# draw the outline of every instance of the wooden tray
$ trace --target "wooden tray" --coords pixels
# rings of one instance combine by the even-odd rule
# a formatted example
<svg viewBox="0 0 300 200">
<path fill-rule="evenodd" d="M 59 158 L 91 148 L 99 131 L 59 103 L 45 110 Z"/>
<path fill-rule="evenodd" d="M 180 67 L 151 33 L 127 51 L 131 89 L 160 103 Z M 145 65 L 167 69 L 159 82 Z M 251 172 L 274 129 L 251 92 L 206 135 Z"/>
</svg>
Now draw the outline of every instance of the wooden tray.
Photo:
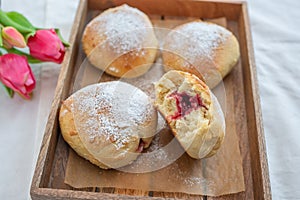
<svg viewBox="0 0 300 200">
<path fill-rule="evenodd" d="M 264 137 L 261 118 L 261 114 L 259 98 L 257 87 L 256 68 L 255 68 L 247 8 L 246 2 L 229 1 L 185 0 L 145 0 L 141 1 L 135 0 L 81 0 L 77 12 L 70 38 L 71 47 L 67 50 L 60 74 L 51 111 L 48 120 L 30 191 L 33 200 L 39 200 L 54 199 L 58 200 L 67 199 L 74 199 L 81 200 L 106 198 L 107 199 L 137 199 L 141 198 L 146 199 L 179 198 L 220 200 L 225 199 L 271 199 L 270 187 Z M 237 37 L 239 41 L 241 50 L 241 58 L 239 63 L 224 81 L 227 96 L 232 99 L 234 129 L 239 137 L 240 150 L 243 158 L 243 169 L 246 191 L 234 194 L 217 197 L 210 197 L 184 194 L 182 193 L 173 193 L 110 188 L 94 188 L 76 189 L 69 186 L 64 183 L 65 169 L 68 157 L 69 148 L 62 138 L 60 132 L 58 124 L 58 112 L 61 102 L 70 95 L 76 73 L 80 65 L 84 58 L 80 45 L 81 37 L 85 24 L 93 17 L 105 9 L 126 3 L 141 10 L 154 18 L 163 20 L 169 17 L 194 17 L 207 19 L 211 18 L 226 17 L 228 27 Z"/>
</svg>

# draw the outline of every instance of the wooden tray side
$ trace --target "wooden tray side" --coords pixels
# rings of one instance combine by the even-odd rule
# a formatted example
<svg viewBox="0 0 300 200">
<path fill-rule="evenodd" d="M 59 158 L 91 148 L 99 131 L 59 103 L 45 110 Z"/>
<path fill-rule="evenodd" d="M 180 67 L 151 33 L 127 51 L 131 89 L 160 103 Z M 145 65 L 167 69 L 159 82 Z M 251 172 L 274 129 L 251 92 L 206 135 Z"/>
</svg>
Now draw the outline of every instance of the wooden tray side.
<svg viewBox="0 0 300 200">
<path fill-rule="evenodd" d="M 271 194 L 266 155 L 264 138 L 262 125 L 260 104 L 257 84 L 256 69 L 253 50 L 249 20 L 247 10 L 247 3 L 242 1 L 242 7 L 238 22 L 238 30 L 234 31 L 240 33 L 237 36 L 240 44 L 241 52 L 241 69 L 239 69 L 239 63 L 227 78 L 231 78 L 232 74 L 239 70 L 242 76 L 235 76 L 235 80 L 230 82 L 236 84 L 232 86 L 234 89 L 234 101 L 236 105 L 235 111 L 237 125 L 241 127 L 237 128 L 244 131 L 239 133 L 240 141 L 240 148 L 243 159 L 244 176 L 246 188 L 245 192 L 217 197 L 207 197 L 208 200 L 247 199 L 271 199 Z M 226 93 L 231 92 L 226 89 Z M 244 94 L 244 98 L 240 97 Z"/>
<path fill-rule="evenodd" d="M 112 7 L 118 6 L 126 3 L 127 4 L 137 8 L 149 15 L 157 14 L 160 13 L 161 15 L 174 16 L 196 17 L 211 18 L 225 17 L 231 20 L 237 20 L 239 16 L 239 12 L 241 9 L 241 3 L 238 1 L 206 1 L 184 0 L 145 0 L 141 1 L 137 0 L 109 0 L 105 1 L 95 0 L 89 0 L 89 9 L 102 10 Z"/>
<path fill-rule="evenodd" d="M 239 19 L 239 29 L 240 37 L 245 39 L 245 45 L 241 46 L 241 51 L 244 56 L 247 56 L 242 61 L 244 66 L 246 66 L 243 71 L 245 94 L 246 105 L 247 113 L 248 131 L 249 131 L 248 135 L 250 148 L 251 162 L 251 166 L 253 174 L 254 199 L 271 199 L 271 191 L 269 178 L 268 165 L 266 153 L 265 137 L 264 136 L 262 120 L 260 101 L 258 90 L 257 75 L 254 57 L 252 38 L 250 28 L 250 24 L 248 14 L 247 5 L 245 1 L 242 5 L 242 12 Z"/>
<path fill-rule="evenodd" d="M 107 199 L 149 199 L 182 198 L 219 200 L 230 199 L 271 199 L 270 187 L 263 132 L 261 120 L 261 114 L 257 89 L 256 69 L 254 63 L 253 49 L 252 44 L 247 10 L 247 6 L 245 2 L 216 0 L 212 1 L 203 0 L 199 1 L 191 0 L 145 0 L 141 1 L 131 0 L 81 0 L 77 11 L 77 15 L 74 22 L 71 33 L 70 42 L 73 45 L 68 49 L 63 62 L 56 89 L 51 111 L 46 128 L 31 187 L 31 195 L 33 200 L 48 200 L 52 199 L 59 200 L 66 199 L 79 200 L 98 199 L 102 198 Z M 84 59 L 81 51 L 79 51 L 82 31 L 87 19 L 105 9 L 123 4 L 125 3 L 138 8 L 150 15 L 156 15 L 194 17 L 208 18 L 225 17 L 236 22 L 237 25 L 229 26 L 234 29 L 241 44 L 241 60 L 238 68 L 234 70 L 235 76 L 241 74 L 238 80 L 232 81 L 228 81 L 232 84 L 238 83 L 242 85 L 241 87 L 237 86 L 236 91 L 231 91 L 235 101 L 238 101 L 238 107 L 235 111 L 236 115 L 243 123 L 236 125 L 238 130 L 246 130 L 242 133 L 239 133 L 241 154 L 243 158 L 243 163 L 246 191 L 240 193 L 218 197 L 204 197 L 197 195 L 191 195 L 180 193 L 171 193 L 133 190 L 126 189 L 94 188 L 75 189 L 69 186 L 64 183 L 65 166 L 67 161 L 68 153 L 68 147 L 60 135 L 60 131 L 58 127 L 58 112 L 61 100 L 66 98 L 72 91 L 72 85 L 75 79 L 76 71 Z M 226 79 L 233 79 L 233 74 Z M 241 94 L 243 97 L 239 100 Z"/>
<path fill-rule="evenodd" d="M 229 199 L 233 200 L 248 199 L 253 199 L 253 187 L 252 176 L 251 161 L 249 149 L 248 131 L 247 124 L 246 112 L 245 99 L 243 98 L 245 93 L 243 85 L 243 71 L 245 66 L 241 62 L 245 57 L 244 53 L 248 52 L 241 52 L 240 60 L 228 76 L 224 79 L 224 81 L 226 92 L 226 97 L 227 101 L 226 106 L 226 111 L 235 114 L 230 114 L 226 116 L 226 126 L 231 126 L 230 130 L 236 133 L 239 139 L 239 143 L 243 166 L 243 173 L 244 177 L 245 191 L 238 193 L 220 196 L 218 197 L 207 197 L 208 200 L 225 200 Z M 239 24 L 234 21 L 229 21 L 227 28 L 235 34 L 239 42 L 240 46 L 246 45 L 246 40 L 238 34 L 239 32 Z"/>
<path fill-rule="evenodd" d="M 78 49 L 78 45 L 76 45 L 80 39 L 78 36 L 78 30 L 83 28 L 83 23 L 85 20 L 84 15 L 77 15 L 72 28 L 69 42 L 72 44 L 67 50 L 61 69 L 59 76 L 57 85 L 55 91 L 55 95 L 52 103 L 52 107 L 48 119 L 38 158 L 31 186 L 30 193 L 33 199 L 41 199 L 36 196 L 41 193 L 41 188 L 46 187 L 49 181 L 49 175 L 51 174 L 52 162 L 53 162 L 56 145 L 58 138 L 58 112 L 61 100 L 67 96 L 70 85 L 69 85 L 71 77 L 73 73 L 72 70 L 73 70 L 74 62 Z M 87 0 L 81 0 L 79 6 L 76 13 L 87 13 Z"/>
</svg>

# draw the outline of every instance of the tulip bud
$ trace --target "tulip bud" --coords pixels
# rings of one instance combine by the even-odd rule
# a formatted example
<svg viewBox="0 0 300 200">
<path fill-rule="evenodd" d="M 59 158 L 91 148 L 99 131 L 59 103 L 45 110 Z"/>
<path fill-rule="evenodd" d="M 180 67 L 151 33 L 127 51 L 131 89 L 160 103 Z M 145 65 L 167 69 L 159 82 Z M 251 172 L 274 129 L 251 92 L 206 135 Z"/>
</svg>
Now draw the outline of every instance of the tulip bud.
<svg viewBox="0 0 300 200">
<path fill-rule="evenodd" d="M 62 43 L 58 36 L 54 30 L 55 29 L 52 29 L 48 30 L 37 30 L 35 35 L 28 38 L 28 46 L 30 50 L 30 54 L 34 57 L 42 61 L 49 61 L 59 63 L 61 63 L 64 57 L 65 51 L 64 45 Z"/>
<path fill-rule="evenodd" d="M 13 46 L 5 40 L 1 41 L 3 42 L 3 46 L 7 49 L 9 49 L 13 48 Z"/>
<path fill-rule="evenodd" d="M 23 97 L 27 99 L 30 99 L 30 95 L 33 90 L 35 87 L 36 82 L 33 74 L 25 56 L 21 56 L 16 54 L 9 53 L 4 55 L 0 56 L 0 80 L 2 83 L 16 92 L 17 92 Z"/>
<path fill-rule="evenodd" d="M 4 40 L 5 41 L 9 44 L 16 47 L 22 48 L 26 47 L 26 43 L 24 38 L 23 35 L 19 32 L 13 27 L 4 27 L 2 30 L 2 36 Z"/>
</svg>

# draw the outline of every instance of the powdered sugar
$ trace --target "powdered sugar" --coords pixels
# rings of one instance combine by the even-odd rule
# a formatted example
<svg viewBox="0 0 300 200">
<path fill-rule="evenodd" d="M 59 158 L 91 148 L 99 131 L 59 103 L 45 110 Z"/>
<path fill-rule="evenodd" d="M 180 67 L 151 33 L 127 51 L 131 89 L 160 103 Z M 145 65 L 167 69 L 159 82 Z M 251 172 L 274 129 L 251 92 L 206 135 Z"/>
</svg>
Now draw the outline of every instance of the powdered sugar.
<svg viewBox="0 0 300 200">
<path fill-rule="evenodd" d="M 134 173 L 143 173 L 155 171 L 169 165 L 176 160 L 174 158 L 170 156 L 171 154 L 171 150 L 162 146 L 161 136 L 160 132 L 154 136 L 154 137 L 149 148 L 142 154 L 130 165 L 126 166 L 122 168 L 122 171 Z"/>
<path fill-rule="evenodd" d="M 201 174 L 201 169 L 199 172 L 200 174 L 197 174 L 197 176 L 190 171 L 187 170 L 181 166 L 182 164 L 182 163 L 177 161 L 172 164 L 172 166 L 170 166 L 170 170 L 175 171 L 176 171 L 176 174 L 172 174 L 172 176 L 167 178 L 169 182 L 174 182 L 175 179 L 178 183 L 179 182 L 187 187 L 203 187 L 201 186 L 210 184 L 210 181 L 203 177 L 203 175 L 199 175 Z"/>
<path fill-rule="evenodd" d="M 98 26 L 94 26 L 95 30 L 104 38 L 107 38 L 105 45 L 102 45 L 103 48 L 107 48 L 107 46 L 113 49 L 116 54 L 123 54 L 131 51 L 136 49 L 135 53 L 142 51 L 143 44 L 146 38 L 145 34 L 147 34 L 147 28 L 151 28 L 151 24 L 147 24 L 144 18 L 144 14 L 142 12 L 135 8 L 130 7 L 126 5 L 122 5 L 124 6 L 119 7 L 111 12 L 105 12 L 101 14 L 101 15 L 94 19 L 94 21 L 98 22 Z"/>
<path fill-rule="evenodd" d="M 219 45 L 224 43 L 230 34 L 231 33 L 224 28 L 215 24 L 202 22 L 193 22 L 182 25 L 178 30 L 171 31 L 167 37 L 164 47 L 167 51 L 177 54 L 195 66 L 204 65 L 210 66 L 213 61 L 215 51 L 219 46 Z"/>
<path fill-rule="evenodd" d="M 90 142 L 94 142 L 96 137 L 101 138 L 101 141 L 110 141 L 115 145 L 117 149 L 121 148 L 129 142 L 131 137 L 138 137 L 138 131 L 133 128 L 141 125 L 150 120 L 154 110 L 149 100 L 147 95 L 135 87 L 125 83 L 117 81 L 112 81 L 88 86 L 82 89 L 80 92 L 73 95 L 74 101 L 74 107 L 77 108 L 76 113 L 74 116 L 75 123 L 80 134 L 87 134 L 86 136 L 90 138 Z"/>
</svg>

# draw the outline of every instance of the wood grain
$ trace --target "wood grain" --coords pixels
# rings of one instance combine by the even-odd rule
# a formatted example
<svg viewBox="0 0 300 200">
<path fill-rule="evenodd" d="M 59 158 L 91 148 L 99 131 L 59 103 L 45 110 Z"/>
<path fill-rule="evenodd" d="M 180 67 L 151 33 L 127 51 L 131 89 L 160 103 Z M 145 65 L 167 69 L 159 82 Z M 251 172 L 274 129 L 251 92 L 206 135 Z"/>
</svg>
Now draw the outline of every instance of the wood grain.
<svg viewBox="0 0 300 200">
<path fill-rule="evenodd" d="M 52 169 L 50 173 L 50 177 L 49 182 L 47 187 L 49 188 L 62 189 L 71 189 L 73 188 L 69 186 L 64 183 L 65 172 L 67 163 L 68 153 L 69 148 L 68 146 L 63 139 L 61 135 L 62 134 L 59 134 L 57 143 L 54 157 L 53 162 Z"/>
<path fill-rule="evenodd" d="M 242 61 L 242 65 L 246 66 L 243 71 L 244 82 L 245 92 L 245 103 L 247 106 L 247 127 L 249 131 L 248 135 L 250 148 L 251 162 L 251 169 L 253 170 L 254 196 L 255 199 L 271 199 L 271 191 L 269 179 L 267 156 L 266 155 L 266 148 L 262 122 L 260 102 L 258 90 L 257 76 L 255 63 L 251 33 L 250 29 L 250 25 L 246 3 L 242 3 L 242 12 L 239 19 L 239 29 L 240 37 L 245 40 L 245 44 L 241 48 L 241 53 L 245 56 Z"/>
<path fill-rule="evenodd" d="M 69 87 L 67 83 L 69 83 L 73 67 L 71 67 L 74 62 L 74 58 L 76 54 L 77 49 L 78 33 L 79 28 L 82 28 L 82 21 L 84 18 L 81 14 L 86 12 L 87 10 L 87 1 L 81 1 L 78 8 L 77 13 L 82 13 L 79 15 L 76 16 L 71 32 L 72 33 L 69 41 L 72 45 L 67 49 L 64 60 L 61 67 L 61 71 L 58 80 L 59 80 L 56 88 L 55 93 L 54 99 L 52 103 L 52 108 L 50 112 L 46 126 L 45 133 L 42 142 L 34 174 L 32 181 L 31 188 L 30 192 L 32 196 L 41 188 L 46 187 L 48 181 L 51 173 L 49 171 L 52 167 L 52 163 L 54 156 L 58 132 L 58 121 L 57 119 L 58 115 L 58 111 L 62 98 L 66 96 L 66 93 Z"/>
<path fill-rule="evenodd" d="M 61 71 L 44 136 L 39 155 L 31 187 L 31 195 L 33 200 L 46 200 L 54 199 L 58 200 L 69 199 L 85 200 L 102 198 L 107 199 L 206 199 L 214 200 L 235 199 L 271 199 L 271 195 L 265 146 L 262 124 L 255 65 L 254 60 L 250 29 L 246 3 L 239 1 L 226 1 L 216 0 L 212 1 L 202 0 L 198 1 L 194 0 L 166 0 L 162 1 L 158 0 L 145 0 L 141 1 L 131 0 L 81 0 L 77 12 L 70 38 L 71 47 L 67 50 Z M 237 37 L 239 41 L 241 50 L 241 58 L 239 63 L 229 76 L 225 80 L 225 85 L 229 104 L 228 107 L 234 114 L 230 119 L 232 128 L 234 128 L 239 138 L 240 149 L 243 160 L 243 166 L 246 190 L 245 192 L 217 197 L 205 197 L 180 193 L 174 193 L 147 191 L 112 188 L 88 188 L 78 189 L 72 188 L 64 183 L 65 165 L 67 161 L 68 152 L 69 148 L 60 135 L 58 124 L 58 110 L 62 100 L 66 98 L 72 92 L 74 80 L 76 76 L 77 71 L 85 57 L 80 48 L 80 41 L 83 29 L 87 22 L 103 10 L 124 3 L 136 7 L 147 13 L 156 25 L 162 24 L 165 27 L 172 28 L 181 20 L 187 20 L 191 17 L 202 18 L 215 18 L 224 17 L 228 19 L 228 27 Z M 172 24 L 167 25 L 162 21 L 166 19 L 174 19 Z"/>
<path fill-rule="evenodd" d="M 238 64 L 234 68 L 230 74 L 225 78 L 224 82 L 226 91 L 227 105 L 226 110 L 231 113 L 235 113 L 232 115 L 226 115 L 230 118 L 226 121 L 233 123 L 234 128 L 240 139 L 240 151 L 242 156 L 243 164 L 244 182 L 246 186 L 246 191 L 235 194 L 221 196 L 219 197 L 208 197 L 207 200 L 218 200 L 237 199 L 235 200 L 244 199 L 253 199 L 253 193 L 252 170 L 250 165 L 251 161 L 249 149 L 247 124 L 245 99 L 240 97 L 245 95 L 243 83 L 243 66 L 241 62 L 244 56 L 242 52 L 241 58 Z M 231 21 L 227 24 L 228 29 L 234 33 L 238 33 L 238 25 L 235 21 Z M 239 37 L 239 35 L 236 35 L 237 39 L 243 44 L 242 38 Z"/>
<path fill-rule="evenodd" d="M 239 16 L 241 7 L 241 3 L 238 1 L 204 1 L 182 0 L 165 0 L 161 1 L 145 0 L 141 1 L 131 0 L 107 0 L 103 1 L 95 0 L 89 0 L 89 9 L 99 10 L 121 5 L 125 3 L 129 5 L 137 8 L 149 15 L 156 15 L 158 14 L 168 16 L 176 16 L 195 17 L 212 18 L 225 17 L 231 20 L 237 20 Z"/>
<path fill-rule="evenodd" d="M 198 200 L 202 200 L 206 199 L 206 198 L 200 195 L 196 195 L 180 193 L 161 192 L 153 192 L 153 197 L 159 197 L 175 199 L 185 199 Z"/>
</svg>

